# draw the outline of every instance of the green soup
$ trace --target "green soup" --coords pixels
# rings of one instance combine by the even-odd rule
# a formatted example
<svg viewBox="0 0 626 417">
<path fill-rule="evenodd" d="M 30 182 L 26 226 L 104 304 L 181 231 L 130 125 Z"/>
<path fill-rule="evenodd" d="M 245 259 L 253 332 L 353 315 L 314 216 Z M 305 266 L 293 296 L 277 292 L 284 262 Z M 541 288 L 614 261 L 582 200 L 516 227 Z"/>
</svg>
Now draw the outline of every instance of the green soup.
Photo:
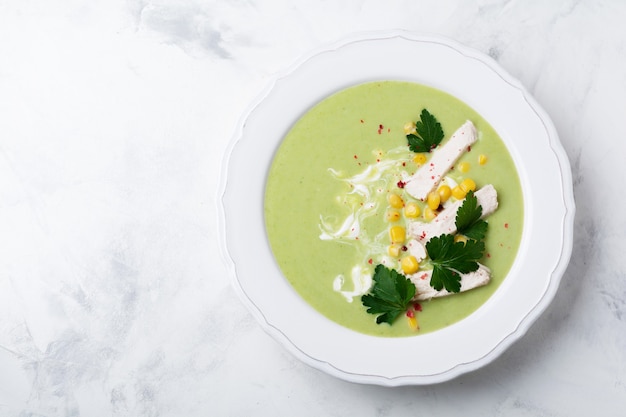
<svg viewBox="0 0 626 417">
<path fill-rule="evenodd" d="M 518 250 L 523 224 L 523 198 L 519 178 L 513 161 L 504 144 L 492 127 L 472 108 L 449 94 L 426 86 L 407 82 L 384 81 L 357 85 L 338 92 L 317 104 L 295 123 L 282 142 L 274 157 L 267 180 L 265 195 L 265 223 L 271 248 L 283 274 L 302 298 L 327 318 L 358 332 L 385 337 L 420 335 L 440 329 L 467 317 L 484 303 L 505 279 Z M 485 219 L 489 225 L 485 243 L 485 256 L 480 262 L 490 268 L 492 274 L 490 284 L 465 292 L 421 302 L 418 314 L 419 330 L 412 329 L 403 316 L 392 324 L 376 324 L 376 316 L 367 313 L 360 296 L 345 296 L 356 287 L 351 278 L 354 267 L 371 275 L 380 259 L 387 258 L 385 241 L 390 225 L 386 218 L 388 193 L 399 193 L 405 201 L 415 201 L 397 185 L 401 173 L 412 174 L 418 167 L 408 146 L 404 126 L 419 119 L 421 109 L 427 109 L 441 123 L 446 139 L 467 120 L 472 120 L 478 132 L 478 141 L 460 158 L 455 167 L 462 163 L 467 170 L 452 169 L 447 175 L 457 182 L 469 177 L 480 187 L 491 183 L 498 192 L 498 209 Z M 323 239 L 328 230 L 340 230 L 350 216 L 359 219 L 359 231 L 346 230 L 342 239 Z M 368 187 L 369 199 L 355 192 L 355 177 Z M 424 212 L 425 202 L 417 202 Z"/>
</svg>

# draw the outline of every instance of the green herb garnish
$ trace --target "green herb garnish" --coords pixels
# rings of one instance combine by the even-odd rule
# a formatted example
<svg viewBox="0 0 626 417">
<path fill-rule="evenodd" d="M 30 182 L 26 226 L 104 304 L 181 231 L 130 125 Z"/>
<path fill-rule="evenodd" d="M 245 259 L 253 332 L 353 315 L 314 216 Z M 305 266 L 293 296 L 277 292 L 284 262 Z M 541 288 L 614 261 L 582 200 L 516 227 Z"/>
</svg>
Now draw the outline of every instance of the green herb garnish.
<svg viewBox="0 0 626 417">
<path fill-rule="evenodd" d="M 481 241 L 485 236 L 488 223 L 481 219 L 482 209 L 473 192 L 469 190 L 462 204 L 457 211 L 455 222 L 458 233 L 471 239 L 466 242 L 455 242 L 454 235 L 446 234 L 433 238 L 425 245 L 433 266 L 433 270 L 430 283 L 433 288 L 438 291 L 444 288 L 450 292 L 460 292 L 461 274 L 477 271 L 479 266 L 477 261 L 482 258 L 485 248 L 484 242 Z"/>
<path fill-rule="evenodd" d="M 416 134 L 411 133 L 407 135 L 410 150 L 414 152 L 429 152 L 437 146 L 438 146 L 443 139 L 444 135 L 441 125 L 434 116 L 425 109 L 423 109 L 420 116 L 420 121 L 416 121 Z"/>
<path fill-rule="evenodd" d="M 483 240 L 486 234 L 488 223 L 481 219 L 482 213 L 482 207 L 478 205 L 478 201 L 473 192 L 469 190 L 461 206 L 457 211 L 455 220 L 458 233 L 475 240 Z"/>
<path fill-rule="evenodd" d="M 415 285 L 403 275 L 380 264 L 375 267 L 375 272 L 373 276 L 373 286 L 370 294 L 363 295 L 361 299 L 364 306 L 368 307 L 367 312 L 371 314 L 380 314 L 376 319 L 377 324 L 385 322 L 391 325 L 398 316 L 406 311 L 416 291 Z"/>
<path fill-rule="evenodd" d="M 444 288 L 449 292 L 456 293 L 460 291 L 461 285 L 461 274 L 464 274 L 476 271 L 479 266 L 477 262 L 483 255 L 485 247 L 483 241 L 469 240 L 466 242 L 455 242 L 453 234 L 445 234 L 429 240 L 426 246 L 433 268 L 430 284 L 434 289 L 438 291 Z"/>
</svg>

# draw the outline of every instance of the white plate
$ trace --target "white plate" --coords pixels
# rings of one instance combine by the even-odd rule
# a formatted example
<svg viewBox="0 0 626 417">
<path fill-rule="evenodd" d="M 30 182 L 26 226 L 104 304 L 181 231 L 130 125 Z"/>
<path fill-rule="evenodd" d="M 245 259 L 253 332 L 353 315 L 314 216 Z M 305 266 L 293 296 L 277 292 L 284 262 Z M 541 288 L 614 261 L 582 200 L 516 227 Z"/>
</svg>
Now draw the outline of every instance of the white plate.
<svg viewBox="0 0 626 417">
<path fill-rule="evenodd" d="M 274 81 L 244 115 L 225 157 L 221 181 L 219 214 L 223 254 L 241 298 L 265 330 L 298 358 L 310 365 L 345 380 L 389 386 L 438 383 L 486 365 L 522 336 L 552 300 L 571 254 L 575 205 L 569 163 L 552 123 L 546 114 L 522 86 L 489 57 L 447 39 L 395 31 L 357 35 L 316 51 Z M 267 173 L 275 151 L 292 124 L 316 103 L 335 92 L 356 84 L 376 80 L 403 80 L 429 85 L 452 94 L 472 107 L 492 125 L 506 144 L 518 168 L 524 195 L 524 230 L 517 258 L 508 276 L 490 299 L 466 319 L 436 332 L 405 338 L 383 338 L 357 333 L 332 322 L 317 312 L 300 297 L 282 275 L 272 255 L 264 227 L 264 190 Z"/>
</svg>

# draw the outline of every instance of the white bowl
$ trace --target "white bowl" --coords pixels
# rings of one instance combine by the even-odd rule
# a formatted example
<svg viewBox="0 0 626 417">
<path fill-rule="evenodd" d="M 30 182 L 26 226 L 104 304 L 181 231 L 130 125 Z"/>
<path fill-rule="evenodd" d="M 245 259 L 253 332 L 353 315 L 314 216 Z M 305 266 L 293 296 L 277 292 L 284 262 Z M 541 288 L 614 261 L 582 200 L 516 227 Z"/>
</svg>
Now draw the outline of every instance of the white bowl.
<svg viewBox="0 0 626 417">
<path fill-rule="evenodd" d="M 441 37 L 394 31 L 356 35 L 315 51 L 276 79 L 250 107 L 242 119 L 225 155 L 220 188 L 219 221 L 223 255 L 239 295 L 263 328 L 293 354 L 309 365 L 345 380 L 390 386 L 439 383 L 488 364 L 523 335 L 553 299 L 571 255 L 575 206 L 569 162 L 550 119 L 525 89 L 488 56 Z M 291 126 L 314 104 L 334 93 L 352 85 L 375 80 L 400 80 L 420 83 L 440 89 L 462 100 L 485 118 L 503 139 L 518 169 L 524 196 L 524 229 L 517 257 L 506 279 L 484 305 L 465 319 L 443 329 L 416 337 L 384 338 L 357 333 L 328 320 L 302 299 L 283 276 L 272 255 L 264 227 L 264 187 L 274 153 Z"/>
</svg>

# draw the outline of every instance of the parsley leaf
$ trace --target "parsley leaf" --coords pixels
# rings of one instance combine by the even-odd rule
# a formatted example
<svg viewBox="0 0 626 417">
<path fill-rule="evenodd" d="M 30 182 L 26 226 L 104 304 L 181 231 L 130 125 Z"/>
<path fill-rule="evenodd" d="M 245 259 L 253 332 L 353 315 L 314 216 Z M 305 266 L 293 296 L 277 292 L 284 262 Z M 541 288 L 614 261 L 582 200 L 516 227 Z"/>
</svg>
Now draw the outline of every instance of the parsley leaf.
<svg viewBox="0 0 626 417">
<path fill-rule="evenodd" d="M 376 319 L 377 324 L 385 322 L 391 325 L 398 316 L 406 311 L 416 291 L 415 285 L 403 275 L 392 269 L 388 269 L 384 265 L 380 264 L 376 266 L 373 278 L 374 284 L 370 294 L 363 295 L 361 299 L 364 306 L 368 307 L 367 312 L 371 314 L 380 314 Z"/>
<path fill-rule="evenodd" d="M 478 201 L 473 192 L 469 190 L 463 203 L 456 212 L 456 222 L 457 232 L 475 240 L 481 240 L 485 237 L 487 229 L 487 222 L 481 219 L 482 213 L 482 207 L 478 205 Z"/>
<path fill-rule="evenodd" d="M 448 291 L 454 293 L 459 292 L 461 287 L 461 274 L 472 272 L 477 270 L 479 266 L 477 262 L 483 255 L 485 248 L 483 241 L 469 240 L 465 243 L 461 242 L 454 242 L 454 236 L 450 234 L 445 234 L 440 236 L 434 237 L 427 242 L 426 248 L 431 259 L 433 270 L 430 283 L 433 288 L 438 291 L 444 288 Z"/>
<path fill-rule="evenodd" d="M 425 109 L 423 109 L 420 116 L 420 121 L 416 122 L 416 134 L 408 134 L 407 138 L 410 150 L 414 152 L 429 152 L 437 146 L 438 146 L 443 139 L 444 135 L 441 125 L 434 116 Z"/>
</svg>

